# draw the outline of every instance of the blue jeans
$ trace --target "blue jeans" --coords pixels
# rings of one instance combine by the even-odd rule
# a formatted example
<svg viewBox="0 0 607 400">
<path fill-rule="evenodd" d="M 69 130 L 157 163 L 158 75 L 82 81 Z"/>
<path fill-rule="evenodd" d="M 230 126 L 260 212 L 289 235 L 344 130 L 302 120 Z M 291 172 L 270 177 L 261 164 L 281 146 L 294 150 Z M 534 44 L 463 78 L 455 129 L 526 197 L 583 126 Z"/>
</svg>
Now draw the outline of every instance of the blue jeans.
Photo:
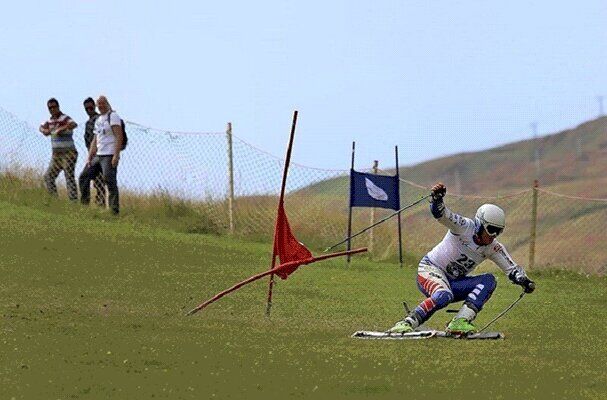
<svg viewBox="0 0 607 400">
<path fill-rule="evenodd" d="M 90 183 L 101 173 L 106 184 L 109 195 L 109 204 L 111 211 L 115 214 L 119 214 L 119 192 L 117 182 L 117 167 L 112 167 L 112 160 L 113 156 L 109 155 L 95 156 L 89 166 L 85 167 L 80 176 L 79 180 L 81 195 L 81 202 L 84 204 L 90 204 Z"/>
</svg>

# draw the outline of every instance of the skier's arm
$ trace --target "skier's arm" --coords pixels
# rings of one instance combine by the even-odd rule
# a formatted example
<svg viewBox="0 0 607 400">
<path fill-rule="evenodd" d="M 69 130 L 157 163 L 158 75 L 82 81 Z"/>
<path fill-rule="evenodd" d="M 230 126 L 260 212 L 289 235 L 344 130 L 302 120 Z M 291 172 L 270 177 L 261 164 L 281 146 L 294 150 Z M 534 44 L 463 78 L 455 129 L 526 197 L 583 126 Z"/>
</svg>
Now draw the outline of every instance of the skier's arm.
<svg viewBox="0 0 607 400">
<path fill-rule="evenodd" d="M 521 285 L 526 293 L 530 293 L 534 291 L 535 287 L 535 283 L 528 278 L 522 266 L 516 264 L 508 252 L 502 244 L 496 243 L 494 247 L 495 252 L 489 257 L 498 267 L 504 271 L 513 284 Z"/>
<path fill-rule="evenodd" d="M 472 221 L 467 218 L 463 217 L 453 212 L 445 206 L 443 199 L 446 193 L 446 187 L 443 183 L 438 183 L 432 187 L 432 195 L 430 205 L 430 209 L 432 214 L 435 219 L 450 230 L 454 234 L 458 235 L 464 232 L 467 227 Z"/>
</svg>

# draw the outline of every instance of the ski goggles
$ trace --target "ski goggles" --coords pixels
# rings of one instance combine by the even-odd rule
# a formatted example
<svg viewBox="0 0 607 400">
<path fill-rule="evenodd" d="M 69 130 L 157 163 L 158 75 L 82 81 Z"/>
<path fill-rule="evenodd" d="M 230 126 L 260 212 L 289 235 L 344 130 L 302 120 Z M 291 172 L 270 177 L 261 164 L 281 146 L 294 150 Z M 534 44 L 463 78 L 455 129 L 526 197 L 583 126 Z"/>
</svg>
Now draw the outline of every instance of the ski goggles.
<svg viewBox="0 0 607 400">
<path fill-rule="evenodd" d="M 488 234 L 494 237 L 496 237 L 502 233 L 504 229 L 503 227 L 499 227 L 491 225 L 486 225 L 485 228 Z"/>
</svg>

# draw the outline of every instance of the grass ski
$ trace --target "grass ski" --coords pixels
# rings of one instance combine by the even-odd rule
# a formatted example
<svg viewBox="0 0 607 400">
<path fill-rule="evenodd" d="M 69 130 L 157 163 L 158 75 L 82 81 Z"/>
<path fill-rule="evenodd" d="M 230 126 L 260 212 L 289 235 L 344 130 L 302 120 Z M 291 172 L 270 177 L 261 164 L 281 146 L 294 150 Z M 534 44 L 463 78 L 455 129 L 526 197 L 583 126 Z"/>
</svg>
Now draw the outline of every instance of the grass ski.
<svg viewBox="0 0 607 400">
<path fill-rule="evenodd" d="M 448 333 L 444 331 L 437 331 L 435 336 L 438 337 L 449 338 L 454 339 L 477 340 L 491 340 L 504 339 L 505 335 L 500 332 L 482 332 L 465 335 L 455 335 Z"/>
<path fill-rule="evenodd" d="M 466 335 L 453 335 L 444 331 L 430 330 L 424 330 L 405 333 L 396 333 L 373 331 L 357 331 L 350 337 L 361 339 L 377 339 L 400 340 L 414 340 L 434 338 L 462 339 L 465 340 L 491 340 L 504 339 L 504 334 L 500 332 L 483 332 Z"/>
<path fill-rule="evenodd" d="M 434 336 L 438 331 L 427 330 L 425 331 L 417 331 L 405 333 L 396 333 L 373 331 L 359 331 L 355 332 L 352 336 L 353 338 L 368 339 L 394 339 L 398 340 L 411 339 L 426 339 Z"/>
</svg>

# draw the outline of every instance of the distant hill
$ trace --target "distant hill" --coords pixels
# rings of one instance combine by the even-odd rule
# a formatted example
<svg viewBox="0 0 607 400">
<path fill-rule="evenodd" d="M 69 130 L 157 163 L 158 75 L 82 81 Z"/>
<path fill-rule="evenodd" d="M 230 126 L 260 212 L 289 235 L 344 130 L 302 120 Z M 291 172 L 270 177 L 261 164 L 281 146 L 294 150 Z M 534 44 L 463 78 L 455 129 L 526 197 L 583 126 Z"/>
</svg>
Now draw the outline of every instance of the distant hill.
<svg viewBox="0 0 607 400">
<path fill-rule="evenodd" d="M 405 183 L 401 183 L 401 204 L 405 205 L 428 193 L 428 189 L 434 182 L 441 181 L 448 185 L 448 205 L 463 215 L 472 216 L 479 205 L 488 201 L 495 202 L 507 212 L 508 230 L 502 241 L 519 262 L 525 263 L 529 256 L 532 194 L 530 189 L 536 174 L 534 156 L 536 144 L 533 140 L 525 140 L 482 151 L 451 155 L 400 169 L 400 177 L 423 186 L 418 188 Z M 607 247 L 598 245 L 606 242 L 605 233 L 596 222 L 607 219 L 607 203 L 602 201 L 577 200 L 540 192 L 538 203 L 538 221 L 536 255 L 536 267 L 544 268 L 557 266 L 592 273 L 604 274 L 607 269 Z M 607 116 L 581 124 L 575 128 L 537 138 L 537 144 L 540 154 L 540 188 L 563 194 L 596 198 L 607 198 Z M 444 233 L 444 229 L 437 224 L 431 223 L 427 206 L 418 206 L 402 215 L 406 250 L 419 256 L 429 250 Z M 332 205 L 332 209 L 347 210 L 348 176 L 322 181 L 298 191 L 299 196 L 308 201 L 297 209 L 309 214 L 308 204 L 317 208 L 321 200 Z M 394 228 L 384 224 L 374 233 L 382 247 L 374 251 L 380 258 L 396 253 Z M 355 210 L 355 227 L 361 228 L 369 224 L 369 216 L 361 210 Z M 335 220 L 340 214 L 333 212 L 329 215 Z M 365 245 L 366 237 L 356 243 Z M 476 196 L 454 196 L 454 193 Z M 383 211 L 378 211 L 378 216 L 387 214 Z"/>
<path fill-rule="evenodd" d="M 459 192 L 463 194 L 488 194 L 503 193 L 531 186 L 536 174 L 534 158 L 536 143 L 540 156 L 540 186 L 549 187 L 567 194 L 582 194 L 588 192 L 593 197 L 607 197 L 607 117 L 602 117 L 564 131 L 540 137 L 536 140 L 525 140 L 477 152 L 461 153 L 432 160 L 400 169 L 401 177 L 429 187 L 436 181 L 444 181 L 452 192 Z M 332 187 L 343 187 L 343 182 L 338 183 L 330 179 L 307 188 L 305 192 L 328 193 Z M 336 178 L 342 180 L 348 178 Z"/>
</svg>

